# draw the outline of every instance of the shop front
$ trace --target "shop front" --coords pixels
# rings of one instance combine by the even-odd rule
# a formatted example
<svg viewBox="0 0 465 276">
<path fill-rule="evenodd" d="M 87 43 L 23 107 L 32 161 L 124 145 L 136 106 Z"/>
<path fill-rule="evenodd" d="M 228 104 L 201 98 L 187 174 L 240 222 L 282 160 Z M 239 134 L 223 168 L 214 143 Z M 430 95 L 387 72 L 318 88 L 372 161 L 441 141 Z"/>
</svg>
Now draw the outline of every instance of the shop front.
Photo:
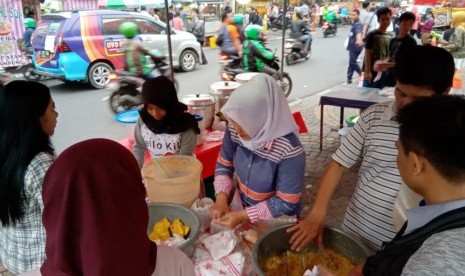
<svg viewBox="0 0 465 276">
<path fill-rule="evenodd" d="M 18 40 L 23 38 L 24 28 L 23 22 L 25 17 L 29 15 L 32 10 L 35 14 L 35 19 L 40 18 L 40 5 L 39 1 L 29 0 L 20 1 L 18 0 L 2 0 L 0 3 L 0 67 L 6 68 L 18 66 L 22 64 L 22 54 L 18 46 Z"/>
</svg>

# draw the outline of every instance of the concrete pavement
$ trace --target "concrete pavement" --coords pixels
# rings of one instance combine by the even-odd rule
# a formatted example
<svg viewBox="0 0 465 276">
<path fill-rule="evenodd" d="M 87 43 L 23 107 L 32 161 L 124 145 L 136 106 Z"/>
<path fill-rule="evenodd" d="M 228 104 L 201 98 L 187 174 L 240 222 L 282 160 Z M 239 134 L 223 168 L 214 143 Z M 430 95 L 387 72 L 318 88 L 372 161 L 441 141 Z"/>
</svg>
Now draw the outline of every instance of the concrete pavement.
<svg viewBox="0 0 465 276">
<path fill-rule="evenodd" d="M 323 128 L 323 150 L 320 152 L 319 145 L 320 123 L 320 111 L 319 100 L 321 95 L 327 91 L 324 91 L 315 95 L 292 102 L 290 104 L 292 110 L 300 111 L 303 116 L 310 133 L 300 135 L 307 155 L 307 167 L 303 200 L 304 202 L 303 215 L 306 216 L 312 206 L 319 183 L 324 170 L 332 155 L 338 147 L 340 143 L 339 135 L 337 131 L 339 128 L 339 108 L 329 106 L 325 106 Z M 341 181 L 332 198 L 328 211 L 327 220 L 327 224 L 339 228 L 341 224 L 347 206 L 355 186 L 357 177 L 358 165 L 345 172 Z M 12 276 L 13 274 L 9 272 L 2 266 L 0 261 L 0 276 Z M 345 109 L 345 116 L 357 114 L 358 110 L 350 109 Z"/>
</svg>

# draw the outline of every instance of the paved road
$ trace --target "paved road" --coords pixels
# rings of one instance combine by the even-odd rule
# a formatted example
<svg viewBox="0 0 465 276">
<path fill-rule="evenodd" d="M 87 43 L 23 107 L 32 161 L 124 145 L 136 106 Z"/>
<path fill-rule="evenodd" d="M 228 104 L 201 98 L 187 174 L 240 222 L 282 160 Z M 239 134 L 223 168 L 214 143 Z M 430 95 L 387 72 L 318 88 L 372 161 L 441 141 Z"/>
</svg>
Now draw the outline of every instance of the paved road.
<svg viewBox="0 0 465 276">
<path fill-rule="evenodd" d="M 97 137 L 101 137 L 113 139 L 122 139 L 128 135 L 128 128 L 114 121 L 113 115 L 109 109 L 107 99 L 112 91 L 106 90 L 92 90 L 85 84 L 66 85 L 59 81 L 52 80 L 43 82 L 50 87 L 59 112 L 58 124 L 53 139 L 53 143 L 58 154 L 67 147 L 81 140 Z M 339 30 L 336 37 L 323 38 L 321 31 L 314 34 L 313 47 L 313 54 L 310 60 L 295 64 L 291 66 L 285 66 L 285 71 L 289 72 L 293 80 L 294 86 L 289 99 L 301 98 L 315 94 L 327 88 L 344 81 L 348 60 L 348 56 L 343 46 L 343 42 L 347 36 L 348 27 Z M 220 66 L 218 62 L 218 49 L 205 49 L 209 65 L 199 65 L 195 71 L 187 73 L 176 73 L 180 88 L 180 97 L 187 94 L 208 93 L 210 84 L 220 80 Z M 281 38 L 279 31 L 275 33 L 270 32 L 269 48 L 276 49 L 279 55 Z"/>
</svg>

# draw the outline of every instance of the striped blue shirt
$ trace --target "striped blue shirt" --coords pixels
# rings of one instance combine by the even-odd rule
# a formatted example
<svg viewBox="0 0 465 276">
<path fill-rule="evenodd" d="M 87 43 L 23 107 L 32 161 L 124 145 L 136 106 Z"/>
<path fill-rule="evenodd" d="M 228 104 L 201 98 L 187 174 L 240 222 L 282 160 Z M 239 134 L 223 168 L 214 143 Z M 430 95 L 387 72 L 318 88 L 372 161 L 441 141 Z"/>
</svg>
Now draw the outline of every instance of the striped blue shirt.
<svg viewBox="0 0 465 276">
<path fill-rule="evenodd" d="M 231 126 L 225 132 L 222 148 L 218 158 L 215 176 L 215 189 L 216 193 L 224 192 L 229 194 L 232 188 L 232 178 L 235 171 L 238 181 L 238 188 L 243 206 L 246 210 L 251 222 L 269 219 L 283 215 L 298 215 L 300 210 L 305 168 L 305 154 L 301 143 L 296 134 L 291 133 L 271 141 L 259 149 L 252 151 L 243 146 L 237 134 Z"/>
</svg>

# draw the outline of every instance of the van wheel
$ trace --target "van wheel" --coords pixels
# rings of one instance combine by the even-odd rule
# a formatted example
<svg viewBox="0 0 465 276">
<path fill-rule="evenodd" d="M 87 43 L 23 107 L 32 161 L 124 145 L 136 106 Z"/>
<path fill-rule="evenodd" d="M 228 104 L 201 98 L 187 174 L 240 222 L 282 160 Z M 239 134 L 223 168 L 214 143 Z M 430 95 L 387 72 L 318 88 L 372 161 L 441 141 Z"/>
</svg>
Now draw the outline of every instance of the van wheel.
<svg viewBox="0 0 465 276">
<path fill-rule="evenodd" d="M 106 87 L 110 81 L 109 76 L 112 69 L 110 65 L 106 63 L 102 62 L 98 62 L 94 64 L 93 64 L 88 71 L 88 77 L 87 75 L 88 80 L 91 85 L 92 86 L 97 89 L 102 89 Z"/>
<path fill-rule="evenodd" d="M 189 72 L 194 70 L 196 66 L 197 56 L 192 50 L 184 50 L 181 54 L 179 63 L 182 70 L 186 72 Z"/>
</svg>

